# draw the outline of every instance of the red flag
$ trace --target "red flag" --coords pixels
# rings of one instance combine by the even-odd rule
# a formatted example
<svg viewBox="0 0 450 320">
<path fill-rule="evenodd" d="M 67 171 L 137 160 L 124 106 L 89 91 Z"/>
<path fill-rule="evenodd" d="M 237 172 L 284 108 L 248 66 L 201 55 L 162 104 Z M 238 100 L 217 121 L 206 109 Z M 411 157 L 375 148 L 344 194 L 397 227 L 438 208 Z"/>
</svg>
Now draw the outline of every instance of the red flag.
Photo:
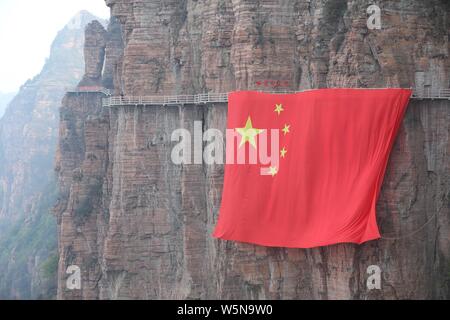
<svg viewBox="0 0 450 320">
<path fill-rule="evenodd" d="M 253 243 L 266 246 L 307 248 L 345 242 L 360 243 L 379 238 L 375 208 L 391 148 L 408 103 L 412 90 L 400 89 L 321 89 L 292 94 L 273 94 L 247 91 L 231 93 L 229 97 L 227 132 L 227 157 L 220 215 L 213 236 L 221 239 Z"/>
</svg>

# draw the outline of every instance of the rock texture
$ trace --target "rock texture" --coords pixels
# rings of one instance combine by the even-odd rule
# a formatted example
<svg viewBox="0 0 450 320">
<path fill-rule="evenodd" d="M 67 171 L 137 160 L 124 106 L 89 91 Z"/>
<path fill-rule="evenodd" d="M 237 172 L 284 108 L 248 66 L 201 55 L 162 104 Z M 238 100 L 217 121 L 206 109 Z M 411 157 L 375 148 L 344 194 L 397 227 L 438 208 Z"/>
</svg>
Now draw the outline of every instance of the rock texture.
<svg viewBox="0 0 450 320">
<path fill-rule="evenodd" d="M 85 71 L 83 79 L 80 83 L 80 87 L 81 86 L 97 85 L 101 83 L 102 73 L 104 63 L 106 42 L 106 31 L 100 22 L 93 20 L 89 25 L 88 29 L 90 32 L 85 33 L 84 54 L 85 60 L 86 62 L 85 67 Z"/>
<path fill-rule="evenodd" d="M 50 298 L 56 296 L 56 273 L 44 275 L 41 269 L 47 258 L 53 254 L 57 254 L 56 245 L 56 222 L 50 211 L 55 201 L 56 183 L 54 176 L 54 156 L 57 142 L 59 121 L 58 110 L 67 87 L 74 87 L 80 80 L 83 75 L 84 60 L 83 56 L 84 28 L 88 22 L 97 18 L 86 12 L 80 12 L 64 29 L 59 32 L 52 45 L 49 57 L 40 74 L 24 84 L 9 106 L 0 122 L 0 268 L 0 298 L 10 299 Z M 49 260 L 48 271 L 52 269 Z"/>
<path fill-rule="evenodd" d="M 60 261 L 59 268 L 58 297 L 62 299 L 152 299 L 170 298 L 317 299 L 364 299 L 449 298 L 450 226 L 449 101 L 411 101 L 391 158 L 378 207 L 378 220 L 384 239 L 357 246 L 346 244 L 305 250 L 273 248 L 219 241 L 211 238 L 220 203 L 223 175 L 223 166 L 192 165 L 176 166 L 170 160 L 172 130 L 179 128 L 193 129 L 195 119 L 203 122 L 203 130 L 211 128 L 225 129 L 226 105 L 159 107 L 126 106 L 107 110 L 101 108 L 101 93 L 67 94 L 63 102 L 57 165 L 61 197 L 55 209 L 58 219 Z M 261 84 L 279 81 L 289 90 L 335 86 L 358 87 L 430 86 L 448 89 L 450 76 L 449 41 L 449 4 L 445 1 L 378 1 L 382 11 L 382 30 L 368 30 L 366 26 L 368 1 L 289 0 L 137 1 L 107 0 L 114 18 L 107 32 L 99 29 L 99 42 L 106 52 L 102 82 L 114 85 L 116 94 L 129 95 L 174 94 L 227 91 L 237 89 L 260 89 Z M 82 273 L 82 290 L 67 290 L 65 269 L 72 264 L 80 266 Z M 379 265 L 382 271 L 382 290 L 367 290 L 367 270 L 369 265 Z M 96 63 L 94 58 L 86 68 L 94 71 Z M 97 78 L 97 73 L 86 77 Z"/>
</svg>

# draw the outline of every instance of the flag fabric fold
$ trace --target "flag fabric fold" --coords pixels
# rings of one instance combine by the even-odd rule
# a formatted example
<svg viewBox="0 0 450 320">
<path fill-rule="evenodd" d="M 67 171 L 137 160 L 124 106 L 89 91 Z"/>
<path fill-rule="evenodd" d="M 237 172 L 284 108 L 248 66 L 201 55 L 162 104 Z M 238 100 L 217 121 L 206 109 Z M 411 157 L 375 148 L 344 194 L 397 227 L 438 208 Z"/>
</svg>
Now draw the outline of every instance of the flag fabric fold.
<svg viewBox="0 0 450 320">
<path fill-rule="evenodd" d="M 390 152 L 410 98 L 411 90 L 405 89 L 320 89 L 291 94 L 274 94 L 248 91 L 234 92 L 229 94 L 225 175 L 221 206 L 218 220 L 213 236 L 221 239 L 252 243 L 265 246 L 307 248 L 342 243 L 361 243 L 381 237 L 376 220 L 376 202 L 379 194 Z"/>
</svg>

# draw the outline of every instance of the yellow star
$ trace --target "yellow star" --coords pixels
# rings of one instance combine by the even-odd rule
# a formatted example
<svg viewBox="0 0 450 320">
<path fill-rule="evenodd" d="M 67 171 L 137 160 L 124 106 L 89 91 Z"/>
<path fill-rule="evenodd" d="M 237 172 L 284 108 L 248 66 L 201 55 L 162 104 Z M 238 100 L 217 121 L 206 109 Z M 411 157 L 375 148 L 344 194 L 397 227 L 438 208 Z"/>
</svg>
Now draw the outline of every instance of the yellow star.
<svg viewBox="0 0 450 320">
<path fill-rule="evenodd" d="M 287 151 L 285 147 L 283 147 L 283 148 L 280 152 L 281 158 L 285 158 Z"/>
<path fill-rule="evenodd" d="M 284 111 L 282 104 L 276 104 L 276 108 L 275 108 L 274 112 L 278 113 L 279 116 L 283 110 Z"/>
<path fill-rule="evenodd" d="M 278 172 L 278 169 L 275 167 L 270 167 L 269 170 L 269 174 L 272 175 L 273 178 Z"/>
<path fill-rule="evenodd" d="M 249 116 L 245 126 L 244 128 L 236 128 L 236 130 L 242 137 L 241 136 L 241 141 L 239 147 L 241 147 L 247 142 L 249 142 L 255 149 L 256 147 L 256 142 L 255 137 L 259 134 L 263 132 L 265 130 L 253 128 L 252 121 L 250 117 L 251 116 Z"/>
<path fill-rule="evenodd" d="M 282 130 L 284 134 L 285 135 L 290 132 L 289 128 L 290 130 L 290 125 L 285 124 L 284 128 Z"/>
</svg>

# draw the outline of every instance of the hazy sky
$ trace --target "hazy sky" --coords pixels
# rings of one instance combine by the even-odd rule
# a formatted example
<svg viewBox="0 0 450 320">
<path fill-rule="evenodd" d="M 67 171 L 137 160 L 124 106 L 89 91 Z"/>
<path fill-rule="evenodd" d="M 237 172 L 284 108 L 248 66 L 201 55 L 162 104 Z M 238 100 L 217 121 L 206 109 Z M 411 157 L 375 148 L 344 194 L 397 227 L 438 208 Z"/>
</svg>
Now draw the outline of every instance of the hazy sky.
<svg viewBox="0 0 450 320">
<path fill-rule="evenodd" d="M 25 81 L 39 73 L 50 51 L 50 46 L 58 31 L 64 27 L 75 14 L 81 10 L 86 10 L 99 17 L 105 19 L 109 18 L 109 9 L 105 4 L 105 0 L 0 0 L 0 92 L 8 92 L 17 91 Z"/>
</svg>

